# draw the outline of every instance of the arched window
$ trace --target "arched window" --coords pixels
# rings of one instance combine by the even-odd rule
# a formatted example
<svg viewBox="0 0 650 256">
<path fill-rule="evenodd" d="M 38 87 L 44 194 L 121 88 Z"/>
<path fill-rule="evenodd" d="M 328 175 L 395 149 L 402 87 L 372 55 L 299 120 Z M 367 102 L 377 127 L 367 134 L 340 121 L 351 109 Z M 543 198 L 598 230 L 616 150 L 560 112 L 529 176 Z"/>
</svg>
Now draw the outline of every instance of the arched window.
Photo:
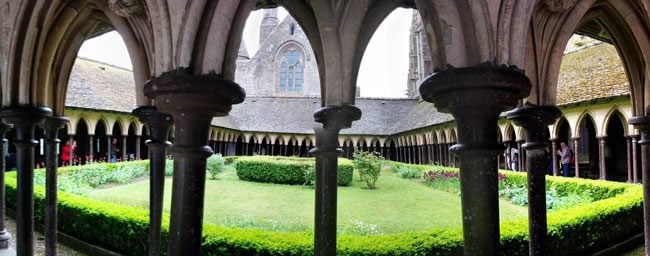
<svg viewBox="0 0 650 256">
<path fill-rule="evenodd" d="M 299 93 L 301 92 L 302 81 L 303 77 L 303 69 L 302 65 L 300 61 L 300 52 L 296 50 L 288 50 L 283 53 L 284 60 L 281 64 L 280 71 L 280 79 L 279 90 L 280 92 Z"/>
</svg>

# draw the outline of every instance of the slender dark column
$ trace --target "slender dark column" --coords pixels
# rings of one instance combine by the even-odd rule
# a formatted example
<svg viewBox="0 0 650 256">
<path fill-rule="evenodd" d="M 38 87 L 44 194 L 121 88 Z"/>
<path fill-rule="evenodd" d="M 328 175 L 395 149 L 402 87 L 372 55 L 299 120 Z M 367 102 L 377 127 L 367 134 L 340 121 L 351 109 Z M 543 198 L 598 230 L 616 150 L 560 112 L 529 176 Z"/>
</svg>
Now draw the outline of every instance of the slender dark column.
<svg viewBox="0 0 650 256">
<path fill-rule="evenodd" d="M 606 140 L 606 136 L 600 136 L 595 138 L 599 141 L 599 179 L 604 180 L 606 179 L 606 163 L 605 154 Z"/>
<path fill-rule="evenodd" d="M 17 255 L 33 255 L 34 206 L 33 195 L 33 175 L 35 153 L 34 151 L 35 147 L 38 143 L 34 138 L 35 127 L 52 114 L 49 108 L 38 106 L 11 106 L 0 109 L 0 116 L 6 122 L 14 125 L 16 138 L 15 141 L 17 160 L 17 182 L 16 207 L 16 224 L 17 228 L 16 237 L 16 243 Z"/>
<path fill-rule="evenodd" d="M 140 158 L 141 152 L 140 144 L 141 142 L 141 136 L 137 135 L 139 136 L 135 136 L 135 159 L 137 160 L 141 160 L 141 156 Z"/>
<path fill-rule="evenodd" d="M 640 131 L 641 138 L 638 142 L 641 146 L 642 176 L 644 217 L 644 240 L 646 248 L 650 248 L 650 161 L 648 147 L 650 144 L 650 116 L 634 116 L 629 119 L 629 124 L 631 124 Z M 650 109 L 646 109 L 646 112 L 650 112 Z"/>
<path fill-rule="evenodd" d="M 89 158 L 91 159 L 88 159 L 94 161 L 92 162 L 97 162 L 95 161 L 94 160 L 94 139 L 92 134 L 87 135 L 89 136 Z M 72 158 L 71 161 L 72 163 Z"/>
<path fill-rule="evenodd" d="M 127 137 L 128 136 L 124 135 L 122 137 L 122 161 L 127 161 Z"/>
<path fill-rule="evenodd" d="M 548 125 L 553 124 L 562 113 L 556 107 L 548 106 L 535 106 L 527 102 L 523 107 L 514 110 L 508 113 L 508 119 L 512 120 L 515 124 L 524 128 L 526 132 L 526 142 L 523 146 L 527 152 L 526 156 L 527 160 L 526 162 L 528 194 L 529 236 L 529 255 L 534 256 L 541 256 L 548 255 L 547 248 L 546 188 L 545 175 L 548 169 L 548 162 L 546 150 L 548 146 L 547 142 L 550 136 L 548 129 Z"/>
<path fill-rule="evenodd" d="M 442 143 L 437 145 L 438 149 L 438 163 L 440 166 L 444 166 L 443 151 L 443 145 Z"/>
<path fill-rule="evenodd" d="M 496 67 L 486 63 L 476 67 L 456 68 L 450 67 L 427 78 L 419 88 L 423 99 L 434 103 L 438 111 L 451 113 L 455 118 L 457 126 L 458 144 L 452 147 L 452 151 L 460 157 L 460 174 L 464 240 L 464 255 L 498 255 L 500 242 L 499 225 L 497 166 L 496 156 L 503 151 L 503 146 L 497 142 L 497 122 L 501 112 L 517 105 L 518 100 L 528 95 L 531 83 L 521 70 L 507 66 Z"/>
<path fill-rule="evenodd" d="M 632 161 L 631 156 L 632 158 L 631 147 L 631 138 L 630 136 L 626 136 L 627 154 L 627 177 L 628 175 L 627 183 L 631 183 L 632 181 Z"/>
<path fill-rule="evenodd" d="M 448 159 L 448 166 L 456 167 L 456 161 L 453 150 L 450 148 L 454 146 L 454 143 L 450 143 L 447 145 Z"/>
<path fill-rule="evenodd" d="M 111 162 L 112 158 L 111 154 L 112 142 L 112 137 L 111 135 L 107 135 L 107 145 L 106 150 L 107 161 L 105 162 Z"/>
<path fill-rule="evenodd" d="M 147 124 L 150 130 L 150 139 L 145 142 L 149 148 L 148 152 L 150 164 L 150 215 L 149 220 L 150 224 L 149 237 L 149 256 L 156 256 L 162 254 L 161 239 L 161 229 L 163 206 L 166 157 L 167 149 L 171 144 L 168 140 L 169 131 L 173 122 L 171 116 L 160 112 L 154 106 L 140 106 L 133 111 L 133 114 L 137 116 L 143 123 Z"/>
<path fill-rule="evenodd" d="M 633 175 L 633 183 L 638 183 L 638 163 L 637 158 L 638 154 L 637 150 L 638 140 L 638 135 L 632 135 L 632 161 L 633 169 L 632 167 Z"/>
<path fill-rule="evenodd" d="M 555 139 L 551 139 L 552 146 L 551 150 L 552 160 L 552 170 L 553 176 L 557 176 L 558 174 L 558 162 L 557 153 L 558 147 L 557 149 L 558 143 L 558 139 L 554 138 Z"/>
<path fill-rule="evenodd" d="M 323 128 L 319 127 L 315 128 L 316 140 L 316 147 L 310 151 L 316 158 L 316 172 L 315 191 L 316 195 L 315 210 L 315 238 L 314 252 L 316 256 L 325 255 L 336 255 L 336 229 L 337 207 L 337 168 L 338 157 L 342 151 L 338 146 L 338 136 L 341 129 L 347 128 L 351 127 L 353 121 L 359 120 L 361 116 L 361 112 L 358 108 L 351 105 L 346 105 L 342 106 L 329 106 L 321 108 L 314 113 L 315 121 L 323 124 Z"/>
<path fill-rule="evenodd" d="M 575 171 L 575 177 L 578 178 L 580 177 L 579 162 L 579 137 L 574 137 L 573 140 L 574 147 Z"/>
<path fill-rule="evenodd" d="M 11 237 L 10 233 L 6 230 L 4 221 L 5 213 L 5 157 L 7 152 L 5 150 L 5 146 L 8 140 L 5 138 L 6 132 L 13 128 L 13 125 L 7 124 L 3 122 L 0 122 L 0 249 L 5 249 L 9 247 L 9 241 Z"/>
<path fill-rule="evenodd" d="M 46 163 L 46 193 L 44 229 L 45 241 L 45 255 L 53 256 L 57 254 L 57 176 L 58 164 L 57 147 L 60 142 L 58 135 L 58 131 L 66 126 L 64 125 L 69 122 L 69 119 L 65 117 L 50 117 L 45 120 L 43 127 L 45 129 L 46 137 L 45 145 Z"/>
<path fill-rule="evenodd" d="M 523 143 L 526 141 L 520 140 L 515 143 L 517 143 L 518 161 L 517 166 L 518 164 L 518 170 L 516 171 L 524 171 L 525 168 L 524 163 L 523 157 L 524 155 L 524 150 L 522 147 Z"/>
<path fill-rule="evenodd" d="M 157 107 L 162 112 L 171 114 L 174 124 L 174 141 L 171 149 L 174 159 L 174 169 L 172 193 L 171 214 L 169 229 L 169 242 L 168 255 L 199 255 L 201 247 L 203 213 L 206 170 L 206 159 L 214 152 L 207 146 L 209 131 L 213 117 L 227 115 L 233 105 L 243 102 L 245 95 L 243 89 L 233 82 L 223 79 L 216 75 L 192 75 L 179 72 L 171 72 L 151 79 L 145 84 L 144 91 L 145 95 L 156 100 Z"/>
</svg>

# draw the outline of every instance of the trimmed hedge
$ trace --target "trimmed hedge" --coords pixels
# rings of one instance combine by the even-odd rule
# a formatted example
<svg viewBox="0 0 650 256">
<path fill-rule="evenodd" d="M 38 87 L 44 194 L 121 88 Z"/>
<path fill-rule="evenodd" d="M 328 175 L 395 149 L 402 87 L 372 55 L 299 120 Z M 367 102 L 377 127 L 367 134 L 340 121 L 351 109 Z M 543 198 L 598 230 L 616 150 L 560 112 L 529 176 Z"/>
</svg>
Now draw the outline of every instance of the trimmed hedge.
<svg viewBox="0 0 650 256">
<path fill-rule="evenodd" d="M 643 217 L 642 202 L 642 188 L 638 185 L 580 179 L 548 177 L 549 184 L 553 184 L 558 190 L 570 191 L 576 188 L 591 189 L 595 194 L 612 197 L 588 204 L 550 212 L 548 216 L 549 255 L 587 255 L 606 248 L 631 236 L 642 232 Z M 148 211 L 100 201 L 60 192 L 59 197 L 59 230 L 83 240 L 126 255 L 147 255 Z M 202 255 L 313 255 L 313 234 L 309 232 L 277 232 L 243 228 L 218 227 L 204 224 Z M 416 232 L 406 232 L 397 234 L 361 236 L 357 235 L 339 235 L 338 240 L 338 255 L 462 255 L 462 227 Z M 503 255 L 528 255 L 528 223 L 526 218 L 501 223 L 501 250 Z M 15 172 L 8 172 L 6 176 L 6 192 L 7 206 L 11 208 L 15 207 L 16 181 Z M 35 221 L 43 222 L 44 190 L 43 186 L 35 186 Z M 516 183 L 525 182 L 525 174 L 506 172 L 506 181 Z M 167 237 L 168 225 L 163 224 L 163 237 Z M 163 222 L 168 224 L 169 217 L 165 213 Z"/>
<path fill-rule="evenodd" d="M 251 156 L 249 157 L 240 157 L 235 160 L 236 170 L 237 175 L 241 180 L 270 183 L 296 185 L 301 184 L 312 184 L 315 179 L 315 162 L 314 158 L 284 157 L 262 156 Z M 340 158 L 338 161 L 338 170 L 337 185 L 342 186 L 347 186 L 351 183 L 353 175 L 353 166 L 350 160 Z"/>
</svg>

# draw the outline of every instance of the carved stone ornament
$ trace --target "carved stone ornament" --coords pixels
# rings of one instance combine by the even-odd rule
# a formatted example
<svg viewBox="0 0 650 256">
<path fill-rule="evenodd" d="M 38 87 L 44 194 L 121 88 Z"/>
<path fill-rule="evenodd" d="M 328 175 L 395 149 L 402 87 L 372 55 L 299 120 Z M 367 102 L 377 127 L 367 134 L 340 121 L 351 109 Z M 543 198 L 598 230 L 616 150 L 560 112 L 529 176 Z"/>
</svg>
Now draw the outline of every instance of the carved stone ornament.
<svg viewBox="0 0 650 256">
<path fill-rule="evenodd" d="M 545 0 L 545 2 L 544 2 L 549 10 L 553 12 L 560 12 L 568 10 L 572 8 L 577 2 L 577 0 Z"/>
<path fill-rule="evenodd" d="M 142 0 L 108 0 L 108 6 L 110 10 L 120 16 L 125 17 L 129 17 L 134 14 L 142 11 L 144 8 Z"/>
</svg>

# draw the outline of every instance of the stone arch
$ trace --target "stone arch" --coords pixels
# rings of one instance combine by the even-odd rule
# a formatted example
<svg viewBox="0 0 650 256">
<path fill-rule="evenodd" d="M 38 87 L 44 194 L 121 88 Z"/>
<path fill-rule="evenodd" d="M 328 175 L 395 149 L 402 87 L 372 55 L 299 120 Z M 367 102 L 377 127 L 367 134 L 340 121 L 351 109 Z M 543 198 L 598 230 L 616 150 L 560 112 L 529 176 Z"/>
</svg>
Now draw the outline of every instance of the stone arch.
<svg viewBox="0 0 650 256">
<path fill-rule="evenodd" d="M 585 121 L 590 120 L 594 126 L 596 136 L 601 133 L 598 126 L 596 122 L 595 115 L 589 110 L 584 110 L 579 116 L 576 123 L 576 127 L 578 127 L 577 131 L 581 129 Z M 574 137 L 579 137 L 581 136 L 576 132 L 575 134 L 574 132 Z"/>
<path fill-rule="evenodd" d="M 509 123 L 509 124 L 506 125 L 505 131 L 504 135 L 505 134 L 504 140 L 511 142 L 511 143 L 516 142 L 517 139 L 515 131 L 513 125 Z"/>
<path fill-rule="evenodd" d="M 612 107 L 608 112 L 605 117 L 603 121 L 602 128 L 601 127 L 602 134 L 607 134 L 608 132 L 608 126 L 610 123 L 611 119 L 615 116 L 620 119 L 621 123 L 622 121 L 624 135 L 629 135 L 627 118 L 625 117 L 624 112 L 619 109 L 619 107 Z"/>
</svg>

